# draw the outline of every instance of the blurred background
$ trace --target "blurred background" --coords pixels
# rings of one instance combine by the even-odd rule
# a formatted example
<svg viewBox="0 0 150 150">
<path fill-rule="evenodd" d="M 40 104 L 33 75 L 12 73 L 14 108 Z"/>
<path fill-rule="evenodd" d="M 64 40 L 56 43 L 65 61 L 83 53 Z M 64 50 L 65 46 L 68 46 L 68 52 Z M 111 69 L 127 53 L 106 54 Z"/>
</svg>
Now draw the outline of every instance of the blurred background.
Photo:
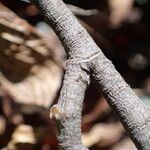
<svg viewBox="0 0 150 150">
<path fill-rule="evenodd" d="M 49 110 L 52 104 L 56 103 L 58 99 L 64 73 L 66 60 L 66 56 L 62 45 L 58 38 L 50 27 L 45 23 L 44 19 L 39 13 L 36 7 L 20 0 L 0 0 L 0 149 L 5 150 L 57 150 L 58 146 L 56 136 L 56 126 L 54 121 L 49 119 Z M 97 44 L 108 58 L 112 61 L 116 68 L 125 79 L 127 83 L 131 85 L 136 94 L 140 97 L 145 104 L 150 106 L 150 15 L 150 0 L 63 0 L 76 16 L 79 21 L 87 30 Z M 120 123 L 117 117 L 111 110 L 102 94 L 99 90 L 95 81 L 92 79 L 91 84 L 87 90 L 83 107 L 82 134 L 83 143 L 92 150 L 137 150 Z"/>
</svg>

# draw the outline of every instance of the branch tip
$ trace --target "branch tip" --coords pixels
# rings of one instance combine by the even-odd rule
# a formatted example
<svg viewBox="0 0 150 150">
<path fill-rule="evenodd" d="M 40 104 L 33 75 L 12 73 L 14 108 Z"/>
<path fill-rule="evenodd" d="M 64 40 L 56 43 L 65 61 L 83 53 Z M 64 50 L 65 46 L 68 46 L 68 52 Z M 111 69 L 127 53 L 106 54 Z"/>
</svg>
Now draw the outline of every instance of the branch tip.
<svg viewBox="0 0 150 150">
<path fill-rule="evenodd" d="M 66 117 L 66 114 L 61 111 L 58 107 L 59 106 L 55 105 L 51 107 L 53 108 L 50 109 L 50 118 L 53 119 L 60 120 Z"/>
</svg>

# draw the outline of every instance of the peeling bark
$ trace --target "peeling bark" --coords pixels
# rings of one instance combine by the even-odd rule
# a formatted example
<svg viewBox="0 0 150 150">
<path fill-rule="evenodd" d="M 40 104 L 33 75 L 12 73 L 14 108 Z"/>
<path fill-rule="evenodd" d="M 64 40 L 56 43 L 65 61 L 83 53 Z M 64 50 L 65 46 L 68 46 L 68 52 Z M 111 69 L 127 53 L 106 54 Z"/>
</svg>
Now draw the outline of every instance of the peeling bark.
<svg viewBox="0 0 150 150">
<path fill-rule="evenodd" d="M 103 92 L 110 106 L 120 119 L 122 123 L 126 129 L 129 133 L 134 143 L 139 150 L 148 150 L 150 147 L 150 114 L 142 102 L 134 93 L 118 72 L 116 70 L 111 62 L 104 56 L 102 52 L 95 43 L 83 27 L 79 23 L 72 13 L 61 0 L 33 0 L 33 2 L 45 17 L 49 24 L 54 30 L 60 39 L 65 48 L 66 52 L 68 56 L 68 62 L 66 67 L 66 71 L 62 89 L 60 97 L 58 104 L 51 108 L 51 117 L 56 118 L 58 125 L 58 137 L 60 148 L 62 150 L 83 150 L 87 149 L 82 145 L 81 138 L 81 115 L 82 105 L 86 88 L 89 84 L 89 78 L 91 74 L 95 79 L 98 83 L 100 88 Z"/>
</svg>

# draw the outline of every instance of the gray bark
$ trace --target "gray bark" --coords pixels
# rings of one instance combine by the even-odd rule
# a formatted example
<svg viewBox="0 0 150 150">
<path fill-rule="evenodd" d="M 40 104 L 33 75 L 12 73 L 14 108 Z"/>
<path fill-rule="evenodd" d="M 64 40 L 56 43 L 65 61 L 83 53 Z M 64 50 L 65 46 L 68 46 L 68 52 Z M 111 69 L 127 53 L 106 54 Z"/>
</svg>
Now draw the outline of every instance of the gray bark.
<svg viewBox="0 0 150 150">
<path fill-rule="evenodd" d="M 51 117 L 56 118 L 58 125 L 58 137 L 60 148 L 62 150 L 86 150 L 81 141 L 81 113 L 85 90 L 89 83 L 89 78 L 91 74 L 95 79 L 98 83 L 99 87 L 103 92 L 110 106 L 120 119 L 122 123 L 130 135 L 137 148 L 140 150 L 150 150 L 150 114 L 142 102 L 133 92 L 129 86 L 124 80 L 121 76 L 116 70 L 110 61 L 104 56 L 102 52 L 95 43 L 83 27 L 79 23 L 72 13 L 67 7 L 61 0 L 33 0 L 32 2 L 34 3 L 45 17 L 49 24 L 54 30 L 60 39 L 66 50 L 68 57 L 68 62 L 66 66 L 66 71 L 61 92 L 60 98 L 57 105 L 53 106 L 51 109 Z"/>
</svg>

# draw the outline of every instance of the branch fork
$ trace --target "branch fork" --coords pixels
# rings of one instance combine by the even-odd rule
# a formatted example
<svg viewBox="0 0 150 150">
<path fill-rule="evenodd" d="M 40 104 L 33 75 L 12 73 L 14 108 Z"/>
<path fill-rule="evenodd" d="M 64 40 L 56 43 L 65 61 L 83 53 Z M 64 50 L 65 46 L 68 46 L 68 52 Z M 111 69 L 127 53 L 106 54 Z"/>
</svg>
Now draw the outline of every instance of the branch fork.
<svg viewBox="0 0 150 150">
<path fill-rule="evenodd" d="M 52 107 L 50 116 L 55 118 L 59 120 L 58 129 L 58 138 L 60 150 L 88 150 L 83 145 L 81 139 L 81 114 L 83 101 L 85 92 L 88 85 L 90 81 L 89 79 L 91 74 L 97 82 L 99 87 L 102 91 L 108 103 L 119 118 L 125 128 L 129 133 L 132 140 L 136 146 L 140 150 L 149 150 L 150 146 L 150 113 L 146 107 L 140 99 L 136 96 L 132 90 L 117 71 L 113 65 L 103 54 L 101 50 L 95 43 L 84 28 L 80 24 L 77 20 L 72 13 L 63 2 L 62 0 L 34 0 L 34 3 L 43 15 L 45 15 L 46 20 L 56 33 L 60 39 L 66 51 L 69 60 L 66 66 L 66 70 L 58 104 Z"/>
</svg>

